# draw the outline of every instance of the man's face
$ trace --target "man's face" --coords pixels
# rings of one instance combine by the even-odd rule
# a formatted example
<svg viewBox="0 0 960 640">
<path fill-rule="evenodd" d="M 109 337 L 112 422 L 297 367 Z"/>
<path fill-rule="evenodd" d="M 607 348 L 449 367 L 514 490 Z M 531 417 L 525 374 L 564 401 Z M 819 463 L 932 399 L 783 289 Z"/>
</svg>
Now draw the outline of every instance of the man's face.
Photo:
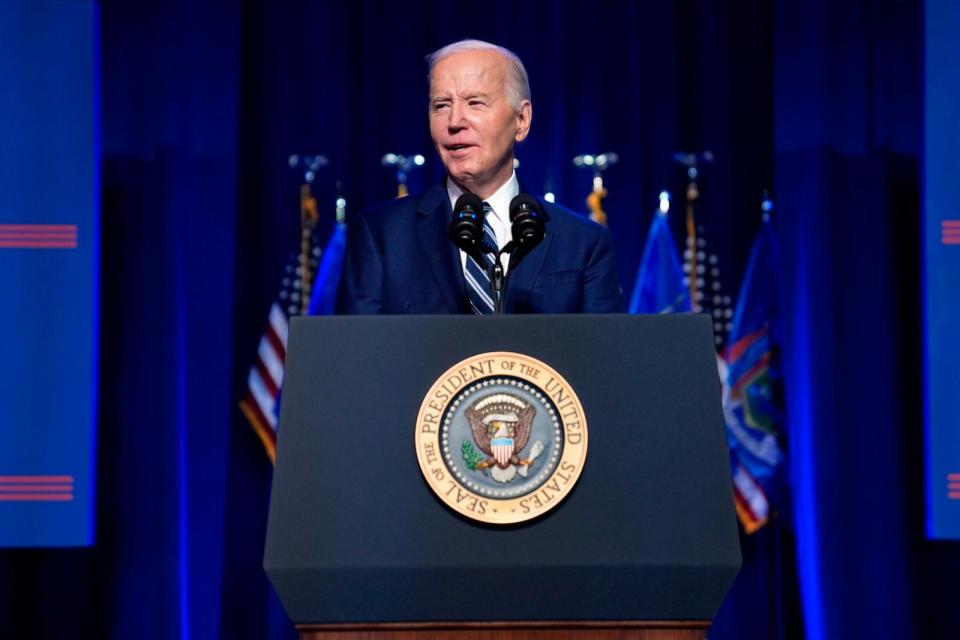
<svg viewBox="0 0 960 640">
<path fill-rule="evenodd" d="M 448 174 L 462 187 L 483 198 L 490 197 L 510 176 L 513 169 L 513 146 L 526 137 L 532 116 L 530 101 L 524 101 L 516 111 L 506 95 L 507 60 L 496 51 L 466 51 L 446 57 L 436 64 L 431 75 L 429 116 L 431 136 Z"/>
</svg>

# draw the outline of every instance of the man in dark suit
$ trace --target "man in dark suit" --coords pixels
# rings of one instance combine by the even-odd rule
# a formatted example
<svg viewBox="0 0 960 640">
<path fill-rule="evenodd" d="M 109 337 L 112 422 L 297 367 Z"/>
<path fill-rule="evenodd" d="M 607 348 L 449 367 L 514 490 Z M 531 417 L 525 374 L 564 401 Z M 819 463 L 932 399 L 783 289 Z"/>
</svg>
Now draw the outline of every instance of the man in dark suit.
<svg viewBox="0 0 960 640">
<path fill-rule="evenodd" d="M 527 137 L 532 119 L 529 83 L 523 64 L 514 53 L 489 43 L 471 40 L 450 44 L 430 56 L 429 116 L 431 136 L 448 174 L 444 185 L 436 185 L 421 195 L 397 200 L 359 215 L 351 221 L 336 309 L 341 314 L 386 314 L 489 313 L 494 309 L 488 291 L 487 267 L 453 246 L 448 234 L 454 201 L 467 191 L 484 201 L 486 239 L 502 249 L 510 239 L 509 203 L 521 191 L 513 167 L 514 145 Z M 612 241 L 607 229 L 556 205 L 540 203 L 547 222 L 544 240 L 524 254 L 503 255 L 506 278 L 502 308 L 505 313 L 533 313 L 622 312 L 622 294 L 616 278 Z"/>
</svg>

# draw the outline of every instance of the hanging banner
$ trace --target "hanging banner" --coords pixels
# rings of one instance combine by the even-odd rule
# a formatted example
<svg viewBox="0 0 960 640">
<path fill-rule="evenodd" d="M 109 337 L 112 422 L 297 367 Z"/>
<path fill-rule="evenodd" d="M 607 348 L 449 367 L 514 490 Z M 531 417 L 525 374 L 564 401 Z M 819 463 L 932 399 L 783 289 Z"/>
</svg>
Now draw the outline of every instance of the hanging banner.
<svg viewBox="0 0 960 640">
<path fill-rule="evenodd" d="M 0 362 L 0 547 L 87 546 L 93 542 L 93 515 L 97 362 L 99 232 L 98 227 L 97 88 L 96 4 L 92 1 L 66 2 L 16 0 L 0 3 L 0 121 L 3 133 L 0 148 L 0 332 L 4 337 Z"/>
<path fill-rule="evenodd" d="M 923 241 L 924 269 L 925 378 L 927 531 L 928 537 L 940 539 L 960 539 L 960 182 L 957 178 L 957 151 L 960 146 L 960 70 L 955 63 L 960 57 L 960 41 L 955 37 L 960 25 L 960 5 L 953 0 L 931 0 L 926 4 L 925 135 L 923 201 L 924 228 Z"/>
</svg>

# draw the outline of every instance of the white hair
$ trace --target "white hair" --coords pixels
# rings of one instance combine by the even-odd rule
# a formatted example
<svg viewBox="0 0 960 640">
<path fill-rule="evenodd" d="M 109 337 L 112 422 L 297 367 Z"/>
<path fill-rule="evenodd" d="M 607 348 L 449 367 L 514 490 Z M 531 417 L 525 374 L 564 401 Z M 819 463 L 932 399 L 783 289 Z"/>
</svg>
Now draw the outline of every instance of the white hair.
<svg viewBox="0 0 960 640">
<path fill-rule="evenodd" d="M 433 71 L 438 62 L 452 55 L 468 51 L 495 51 L 506 58 L 508 70 L 505 89 L 509 102 L 515 110 L 519 110 L 522 102 L 531 100 L 531 95 L 527 71 L 519 57 L 511 51 L 503 47 L 484 41 L 473 39 L 466 39 L 445 46 L 430 54 L 426 57 L 429 67 L 428 80 L 432 75 Z"/>
</svg>

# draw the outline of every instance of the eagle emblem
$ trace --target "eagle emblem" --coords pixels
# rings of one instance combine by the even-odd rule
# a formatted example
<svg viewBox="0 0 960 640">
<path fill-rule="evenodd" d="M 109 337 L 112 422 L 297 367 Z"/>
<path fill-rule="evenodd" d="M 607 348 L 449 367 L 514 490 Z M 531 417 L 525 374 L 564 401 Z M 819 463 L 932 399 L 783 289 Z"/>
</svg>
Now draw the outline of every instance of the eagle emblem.
<svg viewBox="0 0 960 640">
<path fill-rule="evenodd" d="M 474 442 L 485 457 L 475 452 L 469 442 L 464 442 L 463 451 L 464 461 L 470 469 L 488 474 L 497 482 L 508 483 L 518 475 L 527 478 L 528 471 L 543 450 L 543 444 L 539 440 L 534 443 L 527 458 L 521 456 L 529 441 L 536 408 L 522 398 L 508 393 L 492 393 L 478 399 L 465 410 L 465 416 L 470 426 Z"/>
</svg>

